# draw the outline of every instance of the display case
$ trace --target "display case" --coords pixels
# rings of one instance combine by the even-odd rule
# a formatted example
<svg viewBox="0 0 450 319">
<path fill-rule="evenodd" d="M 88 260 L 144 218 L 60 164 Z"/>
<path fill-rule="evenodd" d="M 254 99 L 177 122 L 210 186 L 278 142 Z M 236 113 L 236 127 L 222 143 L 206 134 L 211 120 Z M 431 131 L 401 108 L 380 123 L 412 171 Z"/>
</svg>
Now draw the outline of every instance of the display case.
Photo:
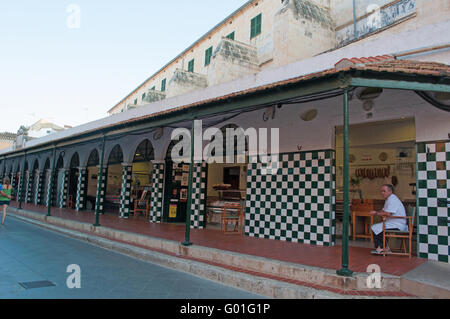
<svg viewBox="0 0 450 319">
<path fill-rule="evenodd" d="M 170 223 L 175 222 L 185 222 L 186 216 L 188 195 L 189 175 L 189 165 L 181 163 L 171 163 L 168 166 L 166 177 L 166 190 L 168 195 L 167 197 L 168 201 L 166 202 L 167 208 L 165 211 L 165 220 Z"/>
<path fill-rule="evenodd" d="M 206 212 L 207 214 L 207 224 L 219 224 L 221 220 L 221 215 L 223 211 L 223 207 L 227 205 L 239 203 L 242 208 L 245 209 L 245 199 L 246 191 L 242 190 L 230 189 L 216 189 L 220 197 L 209 197 L 207 200 Z"/>
</svg>

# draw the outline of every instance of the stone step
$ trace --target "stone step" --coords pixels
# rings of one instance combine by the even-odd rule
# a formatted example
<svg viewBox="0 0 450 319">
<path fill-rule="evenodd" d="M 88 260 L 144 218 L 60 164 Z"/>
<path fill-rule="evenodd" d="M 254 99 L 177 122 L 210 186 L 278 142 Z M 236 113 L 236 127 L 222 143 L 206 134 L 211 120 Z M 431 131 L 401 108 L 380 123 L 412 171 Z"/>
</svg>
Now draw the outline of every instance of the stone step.
<svg viewBox="0 0 450 319">
<path fill-rule="evenodd" d="M 274 298 L 298 298 L 294 296 L 306 296 L 305 293 L 312 298 L 323 295 L 331 298 L 340 296 L 389 297 L 412 297 L 411 293 L 405 293 L 401 288 L 401 278 L 381 273 L 381 289 L 368 288 L 367 281 L 369 274 L 355 273 L 351 278 L 338 276 L 335 271 L 326 269 L 279 261 L 201 246 L 193 246 L 185 247 L 178 242 L 102 227 L 95 227 L 90 224 L 48 216 L 28 211 L 16 210 L 15 216 L 29 222 L 64 234 L 82 240 L 138 258 L 176 269 L 189 272 L 216 281 Z M 283 287 L 287 290 L 281 293 L 277 287 Z M 243 280 L 241 276 L 246 276 L 252 280 Z"/>
</svg>

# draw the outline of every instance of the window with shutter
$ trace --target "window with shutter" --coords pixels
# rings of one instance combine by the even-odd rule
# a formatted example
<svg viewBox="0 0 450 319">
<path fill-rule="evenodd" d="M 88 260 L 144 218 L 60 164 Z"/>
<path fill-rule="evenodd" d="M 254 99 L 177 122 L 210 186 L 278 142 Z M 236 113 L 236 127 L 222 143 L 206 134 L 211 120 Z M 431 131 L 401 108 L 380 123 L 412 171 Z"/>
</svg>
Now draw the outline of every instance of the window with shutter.
<svg viewBox="0 0 450 319">
<path fill-rule="evenodd" d="M 235 33 L 233 30 L 233 32 L 226 36 L 226 38 L 233 40 L 235 40 Z"/>
<path fill-rule="evenodd" d="M 194 59 L 193 58 L 190 62 L 189 60 L 188 67 L 188 72 L 194 72 Z"/>
<path fill-rule="evenodd" d="M 261 34 L 262 24 L 262 14 L 257 15 L 259 16 L 254 17 L 251 21 L 251 27 L 250 38 L 253 38 L 260 34 Z"/>
<path fill-rule="evenodd" d="M 213 47 L 208 48 L 205 52 L 205 66 L 208 66 L 210 64 L 212 55 Z"/>
</svg>

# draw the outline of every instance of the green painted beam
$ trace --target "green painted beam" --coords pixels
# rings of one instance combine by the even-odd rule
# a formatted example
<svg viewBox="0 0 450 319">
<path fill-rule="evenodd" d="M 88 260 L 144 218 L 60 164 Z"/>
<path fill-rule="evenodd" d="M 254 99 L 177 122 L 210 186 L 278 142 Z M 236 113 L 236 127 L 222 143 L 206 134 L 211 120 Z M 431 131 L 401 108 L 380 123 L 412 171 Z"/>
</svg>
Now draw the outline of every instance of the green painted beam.
<svg viewBox="0 0 450 319">
<path fill-rule="evenodd" d="M 241 97 L 231 98 L 225 101 L 206 103 L 199 106 L 170 113 L 162 116 L 139 120 L 131 128 L 130 124 L 118 125 L 119 130 L 111 131 L 106 136 L 124 133 L 129 133 L 137 130 L 155 128 L 202 118 L 240 110 L 244 110 L 251 107 L 263 105 L 274 105 L 281 101 L 290 99 L 299 98 L 318 93 L 330 91 L 350 86 L 350 76 L 339 76 L 337 74 L 329 78 L 307 82 L 290 86 L 274 88 L 261 92 Z"/>
<path fill-rule="evenodd" d="M 450 93 L 450 84 L 438 84 L 409 81 L 402 80 L 400 81 L 396 80 L 359 78 L 352 78 L 350 82 L 351 82 L 351 86 L 360 87 L 374 87 L 390 89 L 412 90 L 415 91 L 428 91 L 445 92 Z"/>
<path fill-rule="evenodd" d="M 428 91 L 450 92 L 450 84 L 448 78 L 440 78 L 441 83 L 429 83 L 436 80 L 426 76 L 410 76 L 391 73 L 381 74 L 362 72 L 350 72 L 338 73 L 328 76 L 292 84 L 280 84 L 266 90 L 235 97 L 231 97 L 225 101 L 203 103 L 198 106 L 180 110 L 158 116 L 139 119 L 131 123 L 120 123 L 81 134 L 27 149 L 28 154 L 50 149 L 55 145 L 71 145 L 97 139 L 104 134 L 107 137 L 112 137 L 120 134 L 136 132 L 142 130 L 155 128 L 193 120 L 241 110 L 256 106 L 273 105 L 284 100 L 299 98 L 322 92 L 331 91 L 339 88 L 356 87 L 376 87 L 392 89 Z M 14 152 L 2 155 L 8 158 L 13 158 L 23 155 L 24 150 L 20 150 L 18 154 Z"/>
<path fill-rule="evenodd" d="M 201 118 L 245 109 L 251 107 L 262 105 L 272 105 L 284 100 L 299 98 L 314 94 L 333 90 L 350 86 L 350 75 L 335 74 L 324 78 L 320 78 L 295 84 L 275 86 L 264 91 L 260 91 L 253 94 L 231 98 L 225 101 L 203 103 L 199 106 L 189 108 L 154 117 L 144 118 L 131 123 L 118 124 L 83 134 L 54 141 L 27 149 L 28 154 L 52 149 L 55 144 L 60 147 L 79 143 L 81 141 L 86 142 L 90 140 L 98 139 L 102 136 L 111 137 L 125 133 L 130 133 L 145 129 L 156 128 Z M 18 156 L 14 152 L 1 155 L 10 158 L 14 158 Z"/>
</svg>

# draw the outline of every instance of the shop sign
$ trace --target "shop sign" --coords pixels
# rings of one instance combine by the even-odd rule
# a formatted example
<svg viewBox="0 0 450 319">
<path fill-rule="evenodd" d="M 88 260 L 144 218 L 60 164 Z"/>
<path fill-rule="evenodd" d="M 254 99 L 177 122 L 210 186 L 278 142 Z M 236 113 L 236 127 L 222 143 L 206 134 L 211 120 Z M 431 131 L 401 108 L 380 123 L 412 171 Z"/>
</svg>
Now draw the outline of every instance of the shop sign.
<svg viewBox="0 0 450 319">
<path fill-rule="evenodd" d="M 177 216 L 177 207 L 179 207 L 175 204 L 171 204 L 169 210 L 169 218 L 176 218 Z"/>
</svg>

